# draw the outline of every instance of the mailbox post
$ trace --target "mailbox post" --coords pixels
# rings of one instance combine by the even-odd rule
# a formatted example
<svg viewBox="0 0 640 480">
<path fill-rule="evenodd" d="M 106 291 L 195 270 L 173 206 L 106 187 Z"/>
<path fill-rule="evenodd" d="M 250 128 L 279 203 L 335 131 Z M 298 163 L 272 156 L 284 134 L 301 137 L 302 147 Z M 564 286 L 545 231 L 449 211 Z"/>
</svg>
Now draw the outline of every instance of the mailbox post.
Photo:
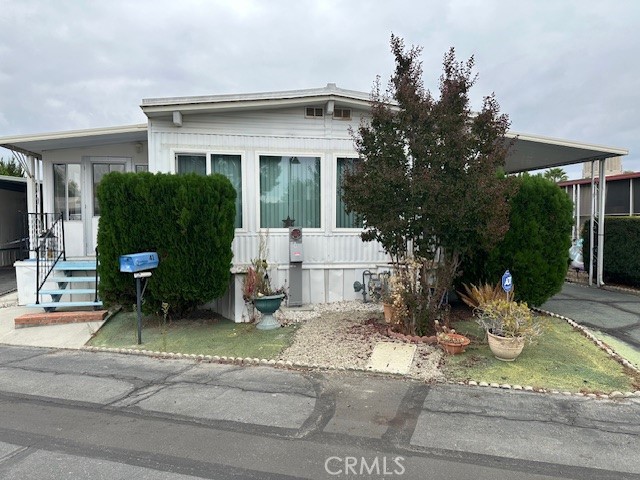
<svg viewBox="0 0 640 480">
<path fill-rule="evenodd" d="M 157 268 L 159 262 L 157 252 L 143 252 L 141 253 L 123 255 L 119 257 L 120 268 L 120 272 L 128 273 L 132 273 L 136 281 L 137 311 L 137 333 L 138 345 L 142 344 L 141 331 L 142 333 L 142 322 L 141 307 L 142 299 L 148 278 L 152 275 L 151 269 Z M 143 288 L 141 288 L 141 278 L 147 279 Z"/>
</svg>

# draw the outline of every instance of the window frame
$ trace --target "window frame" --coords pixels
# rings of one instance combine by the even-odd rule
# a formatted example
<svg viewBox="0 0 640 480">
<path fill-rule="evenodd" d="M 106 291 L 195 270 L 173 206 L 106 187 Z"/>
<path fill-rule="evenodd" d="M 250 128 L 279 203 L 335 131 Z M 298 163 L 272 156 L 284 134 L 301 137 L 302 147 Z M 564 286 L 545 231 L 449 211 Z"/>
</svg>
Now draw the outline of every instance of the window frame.
<svg viewBox="0 0 640 480">
<path fill-rule="evenodd" d="M 56 166 L 64 166 L 64 203 L 63 218 L 65 222 L 70 221 L 76 221 L 83 222 L 85 215 L 85 213 L 82 206 L 85 193 L 83 191 L 85 186 L 83 181 L 83 169 L 82 162 L 52 162 L 52 179 L 53 185 L 52 192 L 53 200 L 52 204 L 54 212 L 56 209 Z M 77 183 L 80 189 L 78 197 L 80 206 L 79 211 L 80 211 L 79 218 L 70 218 L 69 205 L 69 175 L 68 171 L 70 164 L 78 167 L 78 181 Z"/>
<path fill-rule="evenodd" d="M 212 175 L 212 156 L 218 155 L 237 156 L 240 160 L 240 180 L 241 190 L 240 194 L 241 218 L 241 225 L 238 227 L 234 227 L 236 232 L 243 232 L 247 231 L 247 221 L 246 217 L 247 211 L 247 204 L 246 193 L 247 189 L 246 170 L 246 155 L 242 152 L 236 150 L 212 149 L 190 149 L 172 148 L 171 153 L 173 160 L 171 163 L 170 173 L 178 175 L 178 155 L 188 155 L 192 156 L 201 155 L 205 155 L 206 175 Z"/>
<path fill-rule="evenodd" d="M 324 109 L 323 107 L 318 107 L 309 106 L 305 107 L 305 118 L 312 119 L 320 119 L 324 118 L 325 114 Z M 313 110 L 313 115 L 309 115 L 309 110 Z M 318 112 L 320 112 L 320 115 L 317 115 Z"/>
<path fill-rule="evenodd" d="M 351 108 L 339 107 L 334 107 L 333 116 L 334 119 L 339 120 L 343 120 L 347 121 L 352 119 L 352 110 Z M 348 112 L 348 116 L 344 116 L 344 112 Z M 338 111 L 341 112 L 341 116 L 336 114 Z"/>
<path fill-rule="evenodd" d="M 292 157 L 319 158 L 320 165 L 319 186 L 320 199 L 319 200 L 320 211 L 319 215 L 320 223 L 320 227 L 303 227 L 305 232 L 314 233 L 324 232 L 326 223 L 325 219 L 326 211 L 326 190 L 325 186 L 326 176 L 326 163 L 324 154 L 316 151 L 312 152 L 288 151 L 283 149 L 275 151 L 255 151 L 254 167 L 256 174 L 254 180 L 255 198 L 256 224 L 258 233 L 273 232 L 288 232 L 288 227 L 262 227 L 261 208 L 260 168 L 260 160 L 262 156 L 275 157 Z"/>
<path fill-rule="evenodd" d="M 356 152 L 343 152 L 333 154 L 332 170 L 333 179 L 332 206 L 332 229 L 337 232 L 342 233 L 360 233 L 365 229 L 364 224 L 360 227 L 337 227 L 338 204 L 338 200 L 337 200 L 339 188 L 338 179 L 338 159 L 344 159 L 361 160 Z"/>
</svg>

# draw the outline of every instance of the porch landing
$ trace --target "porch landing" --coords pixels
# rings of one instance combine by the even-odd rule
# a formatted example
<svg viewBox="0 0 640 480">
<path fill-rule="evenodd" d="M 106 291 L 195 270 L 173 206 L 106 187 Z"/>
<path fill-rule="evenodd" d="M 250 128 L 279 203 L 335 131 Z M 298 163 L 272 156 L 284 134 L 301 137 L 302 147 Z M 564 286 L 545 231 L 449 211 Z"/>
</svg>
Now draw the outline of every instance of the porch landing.
<svg viewBox="0 0 640 480">
<path fill-rule="evenodd" d="M 44 313 L 43 312 L 33 313 L 28 313 L 15 318 L 14 323 L 16 329 L 20 328 L 50 325 L 56 325 L 74 323 L 101 322 L 107 316 L 107 310 L 98 310 L 94 311 L 64 311 Z"/>
</svg>

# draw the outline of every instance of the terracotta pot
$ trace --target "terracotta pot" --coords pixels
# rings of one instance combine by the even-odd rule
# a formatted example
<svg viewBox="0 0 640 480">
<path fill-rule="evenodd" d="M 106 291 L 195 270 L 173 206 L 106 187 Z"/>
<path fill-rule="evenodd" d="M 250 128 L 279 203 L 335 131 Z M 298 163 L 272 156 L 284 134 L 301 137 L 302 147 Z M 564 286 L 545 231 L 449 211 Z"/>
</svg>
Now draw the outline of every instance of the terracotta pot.
<svg viewBox="0 0 640 480">
<path fill-rule="evenodd" d="M 460 342 L 449 342 L 445 340 L 438 338 L 438 343 L 446 353 L 454 355 L 456 354 L 463 353 L 468 345 L 470 344 L 470 339 L 460 334 L 455 334 L 451 333 L 446 335 L 450 337 L 455 338 L 460 340 Z"/>
<path fill-rule="evenodd" d="M 503 361 L 514 361 L 520 354 L 524 348 L 525 340 L 521 337 L 504 337 L 495 335 L 487 331 L 489 347 L 496 358 Z"/>
<path fill-rule="evenodd" d="M 384 318 L 386 323 L 395 323 L 394 321 L 395 311 L 395 307 L 391 304 L 387 303 L 383 303 L 383 310 Z"/>
</svg>

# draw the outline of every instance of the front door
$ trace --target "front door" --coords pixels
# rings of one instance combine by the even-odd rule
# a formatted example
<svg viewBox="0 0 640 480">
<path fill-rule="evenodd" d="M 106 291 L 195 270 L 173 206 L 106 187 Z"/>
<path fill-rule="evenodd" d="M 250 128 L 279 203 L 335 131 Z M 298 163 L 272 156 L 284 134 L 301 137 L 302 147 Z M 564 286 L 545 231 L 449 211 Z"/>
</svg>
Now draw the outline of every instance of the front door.
<svg viewBox="0 0 640 480">
<path fill-rule="evenodd" d="M 97 235 L 100 212 L 100 207 L 97 197 L 97 187 L 104 176 L 109 173 L 116 171 L 121 172 L 128 172 L 132 171 L 132 165 L 131 158 L 127 157 L 89 157 L 82 163 L 85 167 L 85 185 L 89 185 L 92 187 L 86 192 L 85 211 L 85 217 L 89 220 L 84 222 L 84 234 L 85 256 L 95 256 L 95 251 L 97 244 Z"/>
</svg>

